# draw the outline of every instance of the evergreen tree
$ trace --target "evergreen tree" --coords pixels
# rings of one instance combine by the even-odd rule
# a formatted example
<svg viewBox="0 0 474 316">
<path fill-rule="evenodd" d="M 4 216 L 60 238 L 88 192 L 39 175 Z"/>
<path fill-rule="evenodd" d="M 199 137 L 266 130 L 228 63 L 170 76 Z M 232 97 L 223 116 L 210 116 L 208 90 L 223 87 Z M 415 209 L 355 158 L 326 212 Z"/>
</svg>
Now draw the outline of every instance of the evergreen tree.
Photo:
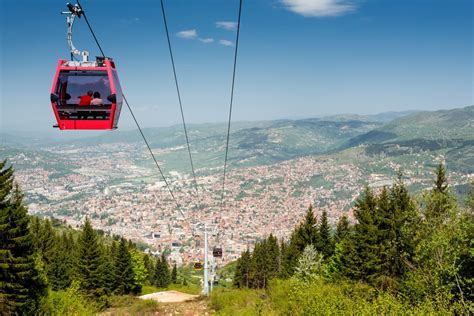
<svg viewBox="0 0 474 316">
<path fill-rule="evenodd" d="M 71 284 L 70 276 L 70 267 L 68 261 L 65 245 L 61 243 L 59 238 L 56 238 L 56 243 L 51 254 L 50 264 L 49 262 L 46 269 L 49 283 L 52 289 L 56 291 L 67 288 Z"/>
<path fill-rule="evenodd" d="M 327 261 L 334 252 L 334 245 L 331 233 L 329 224 L 326 210 L 323 211 L 320 222 L 319 229 L 319 243 L 316 249 L 323 255 L 323 259 Z"/>
<path fill-rule="evenodd" d="M 250 287 L 259 289 L 264 288 L 266 270 L 265 272 L 265 251 L 263 242 L 260 241 L 255 243 L 253 251 L 251 254 L 251 260 L 249 278 Z"/>
<path fill-rule="evenodd" d="M 466 201 L 467 210 L 472 214 L 474 214 L 474 183 L 473 181 L 470 185 L 470 187 L 468 195 Z"/>
<path fill-rule="evenodd" d="M 27 214 L 27 210 L 22 203 L 22 196 L 18 188 L 13 186 L 13 171 L 12 167 L 6 167 L 6 160 L 0 163 L 0 314 L 10 315 L 21 314 L 33 314 L 37 311 L 38 305 L 41 299 L 46 293 L 46 286 L 45 281 L 39 270 L 41 260 L 37 261 L 35 257 L 32 237 L 29 230 L 29 217 Z"/>
<path fill-rule="evenodd" d="M 250 276 L 251 256 L 250 252 L 248 249 L 244 252 L 243 252 L 241 256 L 237 261 L 236 269 L 233 282 L 234 286 L 240 288 L 246 287 L 250 287 Z"/>
<path fill-rule="evenodd" d="M 177 284 L 177 267 L 176 263 L 174 263 L 171 275 L 171 281 L 173 284 Z"/>
<path fill-rule="evenodd" d="M 437 167 L 436 172 L 436 179 L 434 183 L 435 185 L 433 189 L 436 193 L 446 194 L 448 191 L 448 187 L 446 175 L 446 170 L 444 165 L 440 162 Z"/>
<path fill-rule="evenodd" d="M 170 275 L 168 263 L 164 253 L 162 253 L 161 258 L 158 259 L 156 264 L 155 277 L 155 285 L 158 287 L 162 288 L 166 288 L 170 283 Z"/>
<path fill-rule="evenodd" d="M 102 264 L 102 254 L 99 246 L 98 237 L 91 225 L 89 218 L 86 218 L 83 228 L 78 241 L 77 261 L 76 268 L 76 273 L 81 289 L 85 295 L 93 299 L 97 299 L 105 294 L 105 288 L 103 287 Z"/>
<path fill-rule="evenodd" d="M 292 276 L 296 267 L 298 258 L 301 254 L 307 245 L 312 244 L 316 246 L 319 244 L 319 234 L 316 217 L 314 215 L 312 206 L 310 205 L 305 215 L 304 221 L 292 232 L 289 244 L 284 250 L 281 255 L 281 276 L 285 278 Z"/>
<path fill-rule="evenodd" d="M 436 179 L 434 183 L 434 186 L 430 193 L 425 197 L 426 201 L 426 206 L 424 210 L 425 222 L 431 229 L 427 229 L 429 230 L 436 229 L 437 226 L 442 225 L 445 220 L 449 217 L 449 210 L 453 208 L 455 202 L 453 198 L 449 192 L 449 187 L 447 182 L 446 173 L 444 166 L 440 163 L 436 170 Z"/>
<path fill-rule="evenodd" d="M 101 281 L 104 289 L 107 295 L 112 294 L 117 286 L 117 279 L 115 267 L 115 259 L 116 249 L 112 253 L 112 249 L 115 245 L 114 241 L 110 247 L 105 246 L 102 242 L 100 245 L 101 260 L 100 269 L 102 277 Z"/>
<path fill-rule="evenodd" d="M 147 270 L 147 279 L 149 284 L 153 284 L 155 279 L 154 273 L 156 268 L 154 264 L 154 260 L 151 258 L 149 254 L 145 254 L 144 259 L 144 263 Z"/>
<path fill-rule="evenodd" d="M 39 236 L 38 240 L 39 242 L 37 250 L 41 255 L 46 266 L 53 260 L 53 256 L 57 249 L 55 249 L 58 242 L 50 220 L 46 218 L 42 224 L 39 232 Z"/>
<path fill-rule="evenodd" d="M 373 276 L 377 274 L 380 268 L 380 259 L 379 255 L 380 251 L 379 244 L 379 237 L 377 221 L 377 199 L 370 188 L 366 187 L 364 194 L 357 201 L 355 206 L 354 215 L 357 221 L 353 233 L 348 241 L 345 245 L 345 257 L 344 255 L 345 274 L 350 277 L 357 280 L 367 281 L 371 280 Z"/>
<path fill-rule="evenodd" d="M 341 242 L 344 239 L 349 236 L 350 230 L 350 224 L 347 216 L 345 215 L 344 215 L 339 218 L 336 228 L 335 236 L 334 237 L 334 241 L 336 244 Z"/>
<path fill-rule="evenodd" d="M 330 257 L 328 262 L 324 265 L 323 269 L 323 274 L 325 278 L 330 281 L 335 281 L 339 280 L 342 276 L 343 268 L 344 268 L 343 261 L 344 247 L 343 249 L 344 240 L 335 244 L 335 249 L 334 254 Z"/>
<path fill-rule="evenodd" d="M 270 234 L 270 235 L 267 240 L 266 245 L 266 251 L 267 255 L 266 257 L 267 261 L 266 264 L 268 272 L 267 273 L 267 278 L 270 279 L 275 278 L 279 275 L 280 271 L 280 251 L 277 238 Z"/>
<path fill-rule="evenodd" d="M 322 270 L 323 255 L 319 253 L 314 246 L 311 244 L 306 247 L 301 255 L 298 260 L 298 264 L 295 270 L 295 277 L 300 280 L 306 283 L 310 283 L 313 282 L 321 276 Z"/>
<path fill-rule="evenodd" d="M 318 229 L 317 220 L 314 214 L 312 205 L 310 205 L 307 211 L 303 222 L 296 230 L 296 234 L 295 243 L 301 254 L 306 247 L 306 246 L 310 244 L 317 246 L 320 238 Z"/>
<path fill-rule="evenodd" d="M 436 179 L 434 188 L 424 197 L 423 212 L 424 217 L 418 231 L 413 263 L 413 267 L 406 277 L 404 290 L 411 298 L 422 299 L 427 296 L 435 296 L 447 300 L 451 300 L 453 296 L 464 302 L 467 297 L 472 298 L 472 286 L 474 282 L 472 269 L 473 259 L 473 247 L 474 227 L 472 214 L 462 214 L 449 190 L 446 180 L 444 169 L 439 165 L 436 171 Z"/>
<path fill-rule="evenodd" d="M 409 269 L 412 264 L 416 243 L 416 233 L 420 226 L 420 220 L 414 203 L 406 187 L 403 182 L 401 171 L 397 180 L 389 192 L 389 196 L 390 210 L 388 214 L 388 233 L 387 238 L 382 239 L 385 245 L 386 264 L 388 275 L 392 279 L 397 280 L 401 278 Z"/>
<path fill-rule="evenodd" d="M 115 293 L 122 295 L 132 293 L 134 288 L 134 284 L 132 262 L 131 256 L 128 249 L 128 244 L 126 240 L 122 238 L 118 246 L 117 252 L 115 260 L 115 268 L 116 286 Z"/>
</svg>

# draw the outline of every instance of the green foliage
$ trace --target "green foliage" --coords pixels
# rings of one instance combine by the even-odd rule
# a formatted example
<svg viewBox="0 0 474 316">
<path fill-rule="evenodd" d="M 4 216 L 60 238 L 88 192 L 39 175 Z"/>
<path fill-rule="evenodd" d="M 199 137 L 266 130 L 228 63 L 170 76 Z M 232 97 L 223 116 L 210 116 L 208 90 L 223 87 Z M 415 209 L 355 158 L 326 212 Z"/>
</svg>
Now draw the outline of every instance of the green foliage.
<svg viewBox="0 0 474 316">
<path fill-rule="evenodd" d="M 103 283 L 102 255 L 98 240 L 98 236 L 92 227 L 89 218 L 86 218 L 83 229 L 80 235 L 78 242 L 77 256 L 76 275 L 79 282 L 82 293 L 92 300 L 98 300 L 107 293 Z"/>
<path fill-rule="evenodd" d="M 171 278 L 169 267 L 167 260 L 164 254 L 165 253 L 163 253 L 160 259 L 157 260 L 155 274 L 155 285 L 160 288 L 165 288 L 170 284 Z"/>
<path fill-rule="evenodd" d="M 344 265 L 343 262 L 344 247 L 342 242 L 335 244 L 335 249 L 334 253 L 323 267 L 322 272 L 325 279 L 331 281 L 336 281 L 341 279 L 343 272 Z"/>
<path fill-rule="evenodd" d="M 470 187 L 467 199 L 466 200 L 466 206 L 467 210 L 471 213 L 474 213 L 474 183 L 473 181 L 470 185 Z"/>
<path fill-rule="evenodd" d="M 55 291 L 50 291 L 48 297 L 44 301 L 41 307 L 41 312 L 47 315 L 95 315 L 98 309 L 94 302 L 88 301 L 87 298 L 83 297 L 80 288 L 79 282 L 73 281 L 70 287 L 65 290 Z"/>
<path fill-rule="evenodd" d="M 6 160 L 0 163 L 0 314 L 30 314 L 37 310 L 39 302 L 46 293 L 46 286 L 42 263 L 40 259 L 35 255 L 33 241 L 29 228 L 29 217 L 27 214 L 27 209 L 23 206 L 22 197 L 18 187 L 13 185 L 13 171 L 12 167 L 6 167 Z"/>
<path fill-rule="evenodd" d="M 145 266 L 144 261 L 143 255 L 139 253 L 137 249 L 132 249 L 130 252 L 131 260 L 133 275 L 134 287 L 133 292 L 136 293 L 140 293 L 141 291 L 142 286 L 144 285 L 146 280 L 148 276 L 147 274 L 148 272 Z"/>
<path fill-rule="evenodd" d="M 364 281 L 369 281 L 378 271 L 380 267 L 380 251 L 378 242 L 379 240 L 376 211 L 377 211 L 377 199 L 370 188 L 366 187 L 365 191 L 363 196 L 357 200 L 354 212 L 357 222 L 354 228 L 354 232 L 346 244 L 344 259 L 345 263 L 345 274 L 352 278 Z"/>
<path fill-rule="evenodd" d="M 133 292 L 135 286 L 134 281 L 134 276 L 132 264 L 132 260 L 131 255 L 128 249 L 128 245 L 125 239 L 122 238 L 119 244 L 115 260 L 115 270 L 116 286 L 115 293 L 120 295 L 129 294 Z"/>
<path fill-rule="evenodd" d="M 318 229 L 311 207 L 307 212 L 304 220 L 292 233 L 288 243 L 280 242 L 280 258 L 269 253 L 267 240 L 256 243 L 253 253 L 246 250 L 238 260 L 233 284 L 239 288 L 251 287 L 258 289 L 266 288 L 271 300 L 271 308 L 265 312 L 278 312 L 279 314 L 304 315 L 317 311 L 321 314 L 429 314 L 438 313 L 445 314 L 456 313 L 461 314 L 474 311 L 473 295 L 474 275 L 474 185 L 464 209 L 460 208 L 450 192 L 444 166 L 438 165 L 433 189 L 421 197 L 420 204 L 416 204 L 403 182 L 401 171 L 392 187 L 374 191 L 368 187 L 356 202 L 354 213 L 356 223 L 352 228 L 346 217 L 340 218 L 333 241 L 329 232 L 327 215 L 323 212 Z M 280 276 L 288 281 L 275 281 L 275 275 L 268 274 L 268 268 L 265 264 L 270 257 L 273 262 L 281 262 Z M 262 300 L 258 306 L 269 307 L 268 300 Z M 258 314 L 262 311 L 252 307 L 250 311 L 245 312 Z M 323 250 L 330 255 L 323 262 Z M 336 240 L 335 248 L 330 244 Z"/>
<path fill-rule="evenodd" d="M 342 243 L 345 253 L 342 259 L 345 266 L 345 274 L 352 279 L 368 282 L 380 288 L 394 290 L 398 287 L 400 280 L 412 264 L 415 245 L 415 231 L 419 222 L 412 199 L 402 181 L 401 173 L 391 189 L 383 188 L 379 195 L 375 195 L 371 189 L 367 187 L 364 194 L 356 203 L 356 208 L 354 214 L 357 222 L 352 233 Z"/>
<path fill-rule="evenodd" d="M 267 285 L 269 279 L 277 277 L 280 272 L 280 250 L 277 239 L 272 234 L 269 237 L 255 244 L 253 254 L 248 251 L 244 252 L 237 262 L 234 277 L 234 287 L 242 287 L 265 288 Z"/>
<path fill-rule="evenodd" d="M 304 250 L 302 254 L 299 258 L 297 267 L 296 267 L 294 276 L 301 281 L 306 282 L 312 282 L 319 278 L 321 274 L 322 265 L 323 261 L 323 255 L 319 253 L 314 246 L 310 244 Z"/>
<path fill-rule="evenodd" d="M 50 287 L 54 291 L 56 291 L 67 288 L 71 282 L 71 276 L 72 272 L 69 258 L 70 254 L 67 250 L 64 244 L 56 241 L 50 254 L 49 264 L 47 266 L 47 273 Z"/>
<path fill-rule="evenodd" d="M 318 279 L 311 282 L 303 282 L 293 278 L 285 280 L 275 279 L 271 281 L 266 291 L 245 289 L 217 289 L 210 294 L 210 303 L 217 315 L 436 315 L 443 315 L 462 314 L 467 312 L 458 304 L 448 305 L 446 301 L 426 300 L 414 305 L 386 292 L 379 292 L 370 286 L 356 283 L 328 283 L 322 279 Z"/>
<path fill-rule="evenodd" d="M 243 252 L 241 256 L 237 261 L 235 274 L 233 280 L 234 286 L 239 288 L 248 287 L 250 286 L 250 275 L 251 259 L 251 255 L 249 250 L 248 249 L 244 252 Z"/>
<path fill-rule="evenodd" d="M 177 267 L 176 263 L 174 263 L 171 275 L 171 283 L 176 284 L 177 284 Z"/>
<path fill-rule="evenodd" d="M 317 220 L 313 212 L 312 206 L 310 204 L 303 221 L 292 233 L 289 244 L 284 249 L 284 253 L 282 250 L 281 265 L 281 271 L 280 275 L 283 277 L 289 277 L 293 274 L 297 264 L 297 260 L 307 245 L 311 244 L 318 246 L 320 242 L 319 230 L 318 229 Z"/>
<path fill-rule="evenodd" d="M 110 303 L 111 309 L 106 311 L 113 315 L 156 315 L 159 310 L 160 304 L 153 300 L 144 300 L 137 298 L 133 296 L 112 296 L 110 299 Z"/>
<path fill-rule="evenodd" d="M 338 243 L 347 238 L 350 233 L 350 224 L 347 216 L 343 214 L 343 216 L 339 218 L 336 228 L 336 231 L 334 237 L 334 243 Z"/>
<path fill-rule="evenodd" d="M 319 242 L 317 246 L 317 250 L 320 251 L 324 258 L 327 259 L 333 254 L 334 250 L 334 246 L 333 239 L 331 235 L 331 230 L 329 225 L 328 218 L 326 210 L 323 210 L 319 226 Z"/>
<path fill-rule="evenodd" d="M 265 292 L 262 290 L 240 289 L 216 289 L 210 293 L 210 307 L 215 310 L 217 315 L 227 315 L 231 316 L 236 315 L 248 316 L 259 315 L 272 315 L 271 311 L 267 307 L 266 309 L 264 298 Z"/>
</svg>

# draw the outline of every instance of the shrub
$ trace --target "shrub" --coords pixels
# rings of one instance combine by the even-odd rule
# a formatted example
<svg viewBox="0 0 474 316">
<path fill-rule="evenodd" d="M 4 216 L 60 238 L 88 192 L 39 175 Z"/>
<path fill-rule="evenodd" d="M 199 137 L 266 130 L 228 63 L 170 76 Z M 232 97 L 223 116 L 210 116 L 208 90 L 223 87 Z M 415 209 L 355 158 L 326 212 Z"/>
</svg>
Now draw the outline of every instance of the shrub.
<svg viewBox="0 0 474 316">
<path fill-rule="evenodd" d="M 81 295 L 77 281 L 73 281 L 72 285 L 67 290 L 55 291 L 50 291 L 47 297 L 43 302 L 40 314 L 51 315 L 93 315 L 101 308 L 96 304 L 89 301 Z"/>
</svg>

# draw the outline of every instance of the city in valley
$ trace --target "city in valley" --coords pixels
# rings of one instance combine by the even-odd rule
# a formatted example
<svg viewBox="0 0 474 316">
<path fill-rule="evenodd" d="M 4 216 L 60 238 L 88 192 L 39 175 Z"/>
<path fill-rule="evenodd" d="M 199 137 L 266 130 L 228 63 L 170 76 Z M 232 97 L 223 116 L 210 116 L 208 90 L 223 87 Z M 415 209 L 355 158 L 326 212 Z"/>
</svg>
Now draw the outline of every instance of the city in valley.
<svg viewBox="0 0 474 316">
<path fill-rule="evenodd" d="M 155 254 L 165 251 L 170 255 L 169 259 L 184 264 L 203 258 L 203 230 L 208 230 L 210 239 L 210 247 L 218 246 L 223 248 L 223 263 L 236 259 L 246 248 L 251 247 L 258 239 L 272 234 L 280 238 L 287 238 L 291 230 L 302 218 L 309 205 L 313 205 L 316 215 L 320 215 L 323 209 L 328 212 L 330 222 L 334 224 L 342 214 L 346 214 L 352 221 L 352 206 L 366 184 L 375 188 L 392 185 L 398 171 L 402 170 L 409 188 L 419 192 L 432 185 L 434 164 L 445 159 L 442 153 L 435 151 L 419 151 L 405 155 L 392 156 L 379 155 L 375 157 L 367 155 L 364 146 L 357 146 L 332 154 L 308 155 L 266 164 L 256 164 L 238 167 L 231 165 L 225 183 L 225 191 L 222 196 L 222 167 L 205 168 L 205 161 L 197 161 L 197 188 L 186 163 L 186 156 L 182 156 L 183 168 L 176 170 L 166 169 L 173 164 L 160 161 L 165 154 L 182 148 L 154 149 L 155 154 L 165 170 L 169 188 L 165 184 L 143 145 L 138 143 L 118 143 L 89 146 L 55 145 L 39 151 L 10 151 L 9 160 L 16 168 L 16 178 L 24 191 L 30 213 L 58 219 L 75 228 L 79 227 L 87 215 L 95 228 L 109 234 L 116 234 L 130 239 Z M 450 183 L 454 187 L 474 181 L 474 173 L 449 170 Z"/>
</svg>

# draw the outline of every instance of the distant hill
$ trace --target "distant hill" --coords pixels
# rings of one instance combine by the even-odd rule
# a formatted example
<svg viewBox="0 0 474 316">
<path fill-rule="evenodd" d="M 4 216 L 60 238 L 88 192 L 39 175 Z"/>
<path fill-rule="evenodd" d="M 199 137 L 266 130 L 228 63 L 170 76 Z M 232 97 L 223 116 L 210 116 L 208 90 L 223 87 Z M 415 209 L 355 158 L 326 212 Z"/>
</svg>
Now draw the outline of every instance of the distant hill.
<svg viewBox="0 0 474 316">
<path fill-rule="evenodd" d="M 248 122 L 236 122 L 232 124 L 230 143 L 229 162 L 233 167 L 267 164 L 308 155 L 334 153 L 346 149 L 363 145 L 368 155 L 400 155 L 427 150 L 444 150 L 443 154 L 460 170 L 472 170 L 474 165 L 471 158 L 474 138 L 474 105 L 466 108 L 428 112 L 407 111 L 403 112 L 388 112 L 370 116 L 342 115 L 320 118 Z M 14 148 L 44 150 L 54 152 L 62 149 L 65 145 L 83 149 L 105 146 L 105 150 L 122 150 L 120 144 L 126 144 L 140 151 L 144 149 L 143 141 L 137 130 L 119 130 L 90 137 L 75 139 L 64 137 L 60 140 L 45 139 L 20 135 L 1 134 L 3 151 L 6 155 Z M 222 167 L 227 126 L 223 123 L 216 124 L 188 124 L 188 131 L 192 152 L 196 168 L 202 171 Z M 181 124 L 169 127 L 147 128 L 143 130 L 152 148 L 169 170 L 189 171 L 184 133 Z"/>
<path fill-rule="evenodd" d="M 386 123 L 390 122 L 395 119 L 402 117 L 419 112 L 415 110 L 411 110 L 409 111 L 394 111 L 384 112 L 373 115 L 369 115 L 347 114 L 342 114 L 330 116 L 323 117 L 323 119 L 333 121 L 343 121 L 354 120 L 370 122 L 377 122 Z"/>
<path fill-rule="evenodd" d="M 346 145 L 351 146 L 361 144 L 365 144 L 412 140 L 416 139 L 433 140 L 473 139 L 474 139 L 474 105 L 459 109 L 445 110 L 430 112 L 419 112 L 396 119 L 385 125 L 375 129 L 365 134 L 359 135 L 350 140 Z"/>
<path fill-rule="evenodd" d="M 366 154 L 375 155 L 383 153 L 387 155 L 398 155 L 428 150 L 432 151 L 437 150 L 444 150 L 448 163 L 454 169 L 470 172 L 474 172 L 474 106 L 469 106 L 464 108 L 429 112 L 419 112 L 403 117 L 396 119 L 389 123 L 363 134 L 358 135 L 344 143 L 339 149 L 344 149 L 361 145 L 366 145 Z"/>
<path fill-rule="evenodd" d="M 229 162 L 235 166 L 246 166 L 272 163 L 305 155 L 326 153 L 337 148 L 355 136 L 360 135 L 381 126 L 382 123 L 353 120 L 345 120 L 333 121 L 314 118 L 312 119 L 264 121 L 254 122 L 236 122 L 232 124 L 229 157 Z M 4 147 L 15 148 L 14 143 L 18 143 L 24 150 L 28 148 L 56 151 L 66 145 L 84 149 L 100 146 L 111 146 L 120 149 L 119 144 L 128 144 L 140 149 L 144 145 L 138 130 L 126 131 L 117 130 L 112 132 L 106 132 L 98 136 L 79 139 L 72 139 L 52 141 L 49 139 L 41 141 L 37 139 L 13 135 L 7 135 Z M 226 136 L 227 124 L 188 124 L 188 132 L 192 150 L 198 169 L 215 168 L 222 166 Z M 188 170 L 187 152 L 183 129 L 181 124 L 169 127 L 157 128 L 147 128 L 143 130 L 153 150 L 160 151 L 159 157 L 174 170 Z"/>
</svg>

